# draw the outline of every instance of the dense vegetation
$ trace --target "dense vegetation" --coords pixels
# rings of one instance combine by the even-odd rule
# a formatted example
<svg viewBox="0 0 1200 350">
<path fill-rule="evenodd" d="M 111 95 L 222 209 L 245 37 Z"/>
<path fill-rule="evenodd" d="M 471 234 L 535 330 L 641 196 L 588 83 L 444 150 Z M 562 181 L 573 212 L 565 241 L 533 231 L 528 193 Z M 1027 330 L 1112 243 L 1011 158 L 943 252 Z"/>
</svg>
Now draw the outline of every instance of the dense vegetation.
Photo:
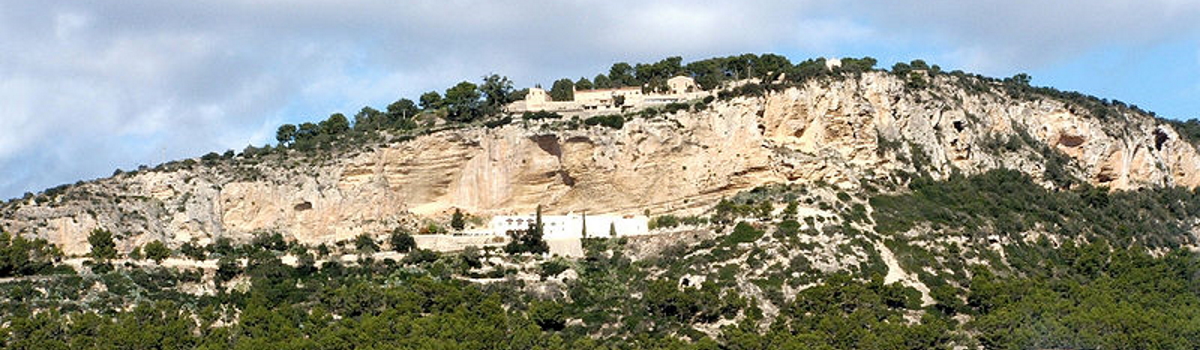
<svg viewBox="0 0 1200 350">
<path fill-rule="evenodd" d="M 4 232 L 0 232 L 0 278 L 9 277 L 30 276 L 49 272 L 54 270 L 54 263 L 62 257 L 62 253 L 57 248 L 43 239 L 27 239 L 18 235 L 14 235 Z"/>
<path fill-rule="evenodd" d="M 1195 191 L 1168 189 L 1110 193 L 1103 189 L 1048 190 L 1014 171 L 1000 170 L 974 176 L 937 181 L 916 177 L 904 193 L 871 197 L 872 215 L 858 213 L 861 200 L 840 191 L 831 202 L 812 203 L 808 189 L 786 186 L 760 189 L 723 201 L 710 217 L 656 217 L 656 226 L 690 225 L 728 233 L 666 247 L 658 256 L 636 260 L 627 255 L 628 238 L 586 240 L 587 257 L 574 261 L 505 254 L 496 249 L 470 249 L 462 254 L 444 255 L 414 248 L 406 230 L 396 230 L 386 248 L 409 252 L 403 261 L 362 259 L 348 265 L 328 259 L 330 248 L 308 249 L 267 233 L 244 245 L 221 241 L 192 253 L 222 260 L 213 278 L 219 282 L 215 294 L 192 295 L 181 291 L 204 284 L 200 270 L 144 267 L 16 280 L 0 284 L 0 345 L 9 348 L 305 348 L 602 349 L 930 349 L 960 345 L 1004 349 L 1049 348 L 1196 348 L 1200 333 L 1200 256 L 1181 247 L 1194 241 L 1189 231 L 1198 211 Z M 763 249 L 799 249 L 810 237 L 846 235 L 873 252 L 870 241 L 883 240 L 908 271 L 917 271 L 935 302 L 924 306 L 919 291 L 901 284 L 883 284 L 884 265 L 877 257 L 846 271 L 822 271 L 801 256 L 759 272 L 773 257 Z M 840 212 L 844 221 L 812 226 L 813 218 L 796 215 L 797 201 Z M 94 237 L 101 250 L 93 258 L 110 260 L 102 229 Z M 354 241 L 346 249 L 385 249 L 376 242 Z M 294 267 L 281 263 L 283 255 L 302 256 Z M 770 202 L 790 204 L 777 214 L 767 209 Z M 854 226 L 870 222 L 877 232 L 859 232 Z M 492 283 L 468 283 L 464 278 L 490 279 Z M 23 274 L 45 273 L 44 264 Z M 494 256 L 511 262 L 497 265 Z"/>
</svg>

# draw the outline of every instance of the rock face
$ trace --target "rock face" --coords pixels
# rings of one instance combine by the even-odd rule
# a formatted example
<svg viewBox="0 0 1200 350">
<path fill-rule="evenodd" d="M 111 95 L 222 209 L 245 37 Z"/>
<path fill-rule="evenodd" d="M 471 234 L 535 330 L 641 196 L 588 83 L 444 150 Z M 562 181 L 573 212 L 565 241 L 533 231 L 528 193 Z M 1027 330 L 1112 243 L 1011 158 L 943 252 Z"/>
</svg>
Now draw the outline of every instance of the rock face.
<svg viewBox="0 0 1200 350">
<path fill-rule="evenodd" d="M 295 152 L 198 164 L 167 171 L 144 171 L 83 183 L 33 198 L 11 202 L 0 209 L 0 224 L 8 231 L 50 239 L 70 255 L 87 252 L 86 233 L 99 226 L 117 232 L 122 250 L 157 239 L 177 245 L 191 240 L 201 244 L 220 236 L 242 239 L 255 232 L 279 232 L 305 243 L 332 242 L 363 234 L 382 234 L 399 225 L 415 227 L 420 220 L 443 218 L 453 207 L 478 216 L 530 212 L 540 203 L 551 213 L 586 211 L 596 213 L 694 213 L 704 210 L 723 197 L 769 183 L 828 183 L 848 191 L 858 190 L 864 180 L 889 181 L 901 172 L 924 172 L 939 178 L 954 172 L 969 174 L 1002 167 L 1022 170 L 1045 184 L 1056 155 L 1065 161 L 1060 171 L 1085 182 L 1120 189 L 1174 185 L 1194 187 L 1200 183 L 1200 153 L 1170 127 L 1151 117 L 1123 110 L 1107 120 L 1094 118 L 1066 103 L 1049 98 L 1018 99 L 999 92 L 971 93 L 940 76 L 924 89 L 907 88 L 902 80 L 885 73 L 869 73 L 856 78 L 820 81 L 760 96 L 716 101 L 704 109 L 630 120 L 621 130 L 589 125 L 572 131 L 543 124 L 519 122 L 492 129 L 477 127 L 436 132 L 409 140 L 306 158 Z"/>
</svg>

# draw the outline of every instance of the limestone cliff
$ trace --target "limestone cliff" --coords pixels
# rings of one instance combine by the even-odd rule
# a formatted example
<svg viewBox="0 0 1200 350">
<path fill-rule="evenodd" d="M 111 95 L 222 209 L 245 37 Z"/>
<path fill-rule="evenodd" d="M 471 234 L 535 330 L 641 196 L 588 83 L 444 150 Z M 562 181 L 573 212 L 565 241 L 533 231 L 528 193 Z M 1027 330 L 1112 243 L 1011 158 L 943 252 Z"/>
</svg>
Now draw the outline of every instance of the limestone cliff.
<svg viewBox="0 0 1200 350">
<path fill-rule="evenodd" d="M 253 232 L 277 231 L 306 243 L 345 240 L 362 233 L 381 234 L 398 225 L 413 226 L 420 218 L 441 217 L 453 207 L 478 215 L 527 212 L 542 203 L 551 212 L 659 213 L 703 211 L 721 198 L 768 183 L 828 183 L 848 191 L 857 190 L 864 181 L 902 183 L 900 173 L 922 172 L 941 178 L 953 172 L 974 173 L 1000 167 L 1019 169 L 1050 185 L 1048 165 L 1079 180 L 1118 189 L 1176 185 L 1194 187 L 1200 183 L 1200 157 L 1195 146 L 1157 119 L 1123 108 L 1103 119 L 1069 103 L 1045 96 L 1016 97 L 994 87 L 981 92 L 964 88 L 947 75 L 934 78 L 928 87 L 915 88 L 888 73 L 868 73 L 861 76 L 817 81 L 779 91 L 714 101 L 702 110 L 633 118 L 620 130 L 597 126 L 567 129 L 540 122 L 517 122 L 496 128 L 474 127 L 439 131 L 411 139 L 310 156 L 291 152 L 178 167 L 161 171 L 142 171 L 79 184 L 31 198 L 7 203 L 0 211 L 0 224 L 8 231 L 47 238 L 72 255 L 87 252 L 86 233 L 99 226 L 118 232 L 123 250 L 160 238 L 175 245 L 191 240 L 202 244 L 218 236 L 242 238 Z"/>
</svg>

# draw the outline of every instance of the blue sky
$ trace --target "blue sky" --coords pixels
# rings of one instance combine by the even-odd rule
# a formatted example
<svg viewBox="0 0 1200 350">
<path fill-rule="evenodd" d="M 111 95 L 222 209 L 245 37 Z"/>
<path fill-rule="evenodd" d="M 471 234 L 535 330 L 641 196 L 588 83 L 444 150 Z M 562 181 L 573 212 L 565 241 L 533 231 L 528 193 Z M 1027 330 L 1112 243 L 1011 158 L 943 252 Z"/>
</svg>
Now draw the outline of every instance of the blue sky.
<svg viewBox="0 0 1200 350">
<path fill-rule="evenodd" d="M 883 66 L 918 58 L 952 69 L 1003 77 L 1024 71 L 1034 76 L 1034 83 L 1121 100 L 1175 119 L 1200 116 L 1200 2 L 1187 0 L 1038 1 L 1030 0 L 825 1 L 821 0 L 733 2 L 727 1 L 536 1 L 514 2 L 472 1 L 323 1 L 235 0 L 188 2 L 135 0 L 116 2 L 38 1 L 0 3 L 0 119 L 0 198 L 11 198 L 59 184 L 107 176 L 116 170 L 271 142 L 278 124 L 322 119 L 335 111 L 352 114 L 365 105 L 380 108 L 401 97 L 410 97 L 494 72 L 511 77 L 519 86 L 546 85 L 560 77 L 594 76 L 616 61 L 648 62 L 675 55 L 691 60 L 749 52 L 783 54 L 797 61 L 813 57 L 877 57 Z"/>
</svg>

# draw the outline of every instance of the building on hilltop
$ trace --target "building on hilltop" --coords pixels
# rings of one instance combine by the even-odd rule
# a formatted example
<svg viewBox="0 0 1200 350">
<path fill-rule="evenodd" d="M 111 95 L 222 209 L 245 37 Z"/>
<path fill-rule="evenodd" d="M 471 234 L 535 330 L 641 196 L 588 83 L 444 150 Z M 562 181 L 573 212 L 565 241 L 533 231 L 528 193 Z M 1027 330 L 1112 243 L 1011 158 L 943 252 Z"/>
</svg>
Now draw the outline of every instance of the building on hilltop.
<svg viewBox="0 0 1200 350">
<path fill-rule="evenodd" d="M 640 87 L 621 87 L 623 88 L 583 90 L 578 90 L 574 91 L 574 100 L 582 109 L 589 110 L 619 108 L 625 106 L 633 106 L 640 105 L 644 99 L 644 95 Z"/>
<path fill-rule="evenodd" d="M 677 76 L 667 80 L 667 92 L 646 92 L 640 87 L 624 87 L 605 89 L 579 90 L 573 90 L 574 99 L 570 101 L 554 101 L 545 90 L 538 88 L 530 88 L 524 100 L 514 102 L 507 106 L 507 111 L 514 113 L 546 111 L 544 112 L 618 112 L 628 109 L 636 109 L 659 105 L 681 102 L 713 95 L 712 91 L 704 91 L 696 84 L 693 78 L 685 76 Z"/>
<path fill-rule="evenodd" d="M 701 91 L 700 87 L 698 86 L 693 78 L 684 76 L 677 76 L 667 80 L 667 85 L 671 94 L 679 95 L 683 95 L 694 92 Z"/>
</svg>

